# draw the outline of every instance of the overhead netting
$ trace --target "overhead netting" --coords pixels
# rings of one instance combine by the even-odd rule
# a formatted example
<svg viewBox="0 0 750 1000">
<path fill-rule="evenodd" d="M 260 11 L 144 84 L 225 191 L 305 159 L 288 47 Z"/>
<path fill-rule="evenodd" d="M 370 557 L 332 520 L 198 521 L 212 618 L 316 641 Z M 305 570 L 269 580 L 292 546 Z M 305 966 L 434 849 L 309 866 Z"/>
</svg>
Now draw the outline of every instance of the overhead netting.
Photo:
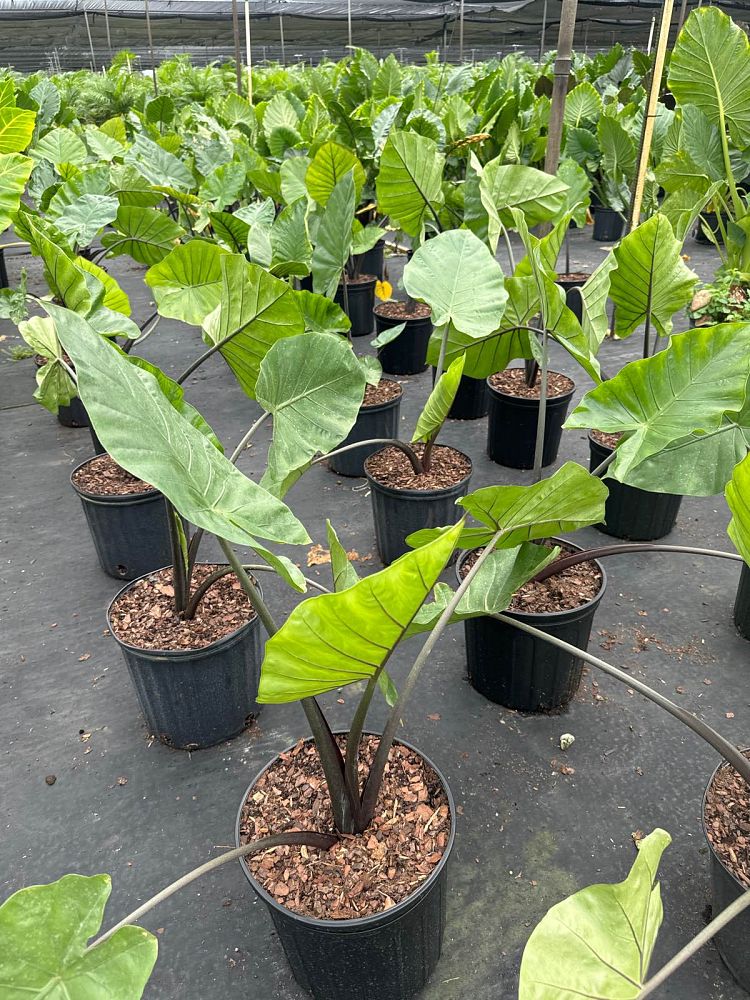
<svg viewBox="0 0 750 1000">
<path fill-rule="evenodd" d="M 561 0 L 451 0 L 445 3 L 421 0 L 251 0 L 248 4 L 253 62 L 337 59 L 345 55 L 351 32 L 351 44 L 365 47 L 382 56 L 393 51 L 404 61 L 421 59 L 427 51 L 440 50 L 441 57 L 457 62 L 462 51 L 467 62 L 517 50 L 533 56 L 554 47 L 560 14 Z M 26 72 L 38 69 L 59 70 L 106 65 L 113 53 L 126 48 L 135 53 L 146 69 L 150 58 L 146 19 L 147 0 L 0 0 L 0 64 Z M 155 61 L 188 52 L 197 65 L 233 56 L 232 0 L 148 0 Z M 579 0 L 575 44 L 580 51 L 607 48 L 616 41 L 646 48 L 653 18 L 661 11 L 660 0 L 599 0 Z M 750 3 L 721 5 L 737 22 L 744 23 Z M 237 0 L 243 61 L 245 57 L 244 0 Z M 683 10 L 680 2 L 675 5 L 674 31 Z M 684 12 L 697 5 L 697 0 L 689 0 Z"/>
</svg>

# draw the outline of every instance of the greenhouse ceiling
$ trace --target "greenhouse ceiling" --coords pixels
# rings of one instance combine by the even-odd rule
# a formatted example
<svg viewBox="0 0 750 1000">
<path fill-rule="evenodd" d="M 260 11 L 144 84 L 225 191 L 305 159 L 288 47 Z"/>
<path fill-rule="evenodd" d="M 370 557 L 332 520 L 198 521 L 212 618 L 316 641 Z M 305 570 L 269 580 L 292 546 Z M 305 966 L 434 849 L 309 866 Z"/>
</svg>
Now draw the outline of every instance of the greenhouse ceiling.
<svg viewBox="0 0 750 1000">
<path fill-rule="evenodd" d="M 351 41 L 382 56 L 393 50 L 402 59 L 419 59 L 428 51 L 438 50 L 449 60 L 459 60 L 460 0 L 443 3 L 423 0 L 249 0 L 253 58 L 256 62 L 279 60 L 286 62 L 342 57 L 348 43 L 348 19 L 351 14 Z M 112 52 L 127 48 L 137 54 L 144 69 L 150 66 L 143 0 L 0 0 L 0 64 L 27 71 L 39 68 L 54 70 L 106 65 Z M 467 59 L 480 59 L 520 49 L 533 55 L 554 46 L 560 11 L 560 0 L 465 0 L 464 5 L 464 54 Z M 199 64 L 232 55 L 231 0 L 149 0 L 155 60 L 186 52 Z M 575 45 L 585 51 L 610 46 L 615 41 L 646 48 L 653 20 L 661 6 L 659 0 L 579 0 Z M 748 3 L 735 3 L 724 7 L 737 21 L 745 20 Z M 680 16 L 680 3 L 675 8 L 674 33 Z M 244 0 L 238 0 L 241 22 L 244 14 Z M 686 9 L 696 6 L 696 0 L 687 0 Z M 239 24 L 244 52 L 244 26 Z"/>
</svg>

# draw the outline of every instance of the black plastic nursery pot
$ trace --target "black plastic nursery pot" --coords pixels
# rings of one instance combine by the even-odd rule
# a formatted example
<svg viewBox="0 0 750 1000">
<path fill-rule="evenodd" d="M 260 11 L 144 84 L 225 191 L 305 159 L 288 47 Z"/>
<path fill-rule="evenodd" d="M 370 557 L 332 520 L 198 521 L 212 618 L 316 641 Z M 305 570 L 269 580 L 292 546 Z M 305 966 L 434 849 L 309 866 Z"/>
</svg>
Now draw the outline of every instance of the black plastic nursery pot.
<svg viewBox="0 0 750 1000">
<path fill-rule="evenodd" d="M 712 245 L 712 241 L 706 236 L 703 230 L 704 225 L 713 233 L 720 244 L 723 243 L 723 239 L 720 228 L 717 213 L 713 212 L 707 212 L 701 214 L 696 224 L 693 234 L 697 243 L 704 245 Z M 727 220 L 725 216 L 722 220 L 726 226 Z"/>
<path fill-rule="evenodd" d="M 743 563 L 733 611 L 734 621 L 736 628 L 744 638 L 750 639 L 750 569 L 746 563 Z"/>
<path fill-rule="evenodd" d="M 489 402 L 489 412 L 487 442 L 487 454 L 491 460 L 505 467 L 524 469 L 533 469 L 538 416 L 540 408 L 540 399 L 515 396 L 500 391 L 492 386 L 489 377 L 486 381 L 486 389 Z M 575 389 L 574 385 L 568 392 L 547 398 L 542 459 L 542 465 L 546 467 L 556 460 L 562 436 L 563 426 Z"/>
<path fill-rule="evenodd" d="M 590 276 L 590 274 L 579 273 L 573 276 L 565 275 L 561 275 L 556 278 L 556 284 L 562 288 L 566 296 L 566 305 L 574 314 L 580 323 L 582 322 L 583 310 L 583 304 L 580 292 L 580 288 Z"/>
<path fill-rule="evenodd" d="M 168 516 L 163 494 L 155 490 L 123 495 L 109 495 L 95 494 L 80 488 L 74 481 L 75 474 L 93 459 L 88 459 L 76 467 L 71 475 L 71 485 L 80 498 L 101 568 L 108 575 L 119 580 L 133 580 L 168 564 L 171 558 Z"/>
<path fill-rule="evenodd" d="M 347 279 L 348 314 L 351 324 L 351 333 L 353 337 L 367 336 L 372 333 L 373 325 L 374 294 L 376 279 L 374 275 L 365 274 L 355 281 Z M 343 286 L 339 285 L 334 301 L 344 310 Z"/>
<path fill-rule="evenodd" d="M 630 541 L 652 541 L 665 537 L 673 529 L 682 500 L 682 496 L 664 493 L 655 493 L 621 483 L 608 477 L 606 482 L 609 492 L 605 505 L 605 522 L 595 526 L 605 534 Z M 590 471 L 594 471 L 611 453 L 612 449 L 602 444 L 589 435 L 590 461 Z"/>
<path fill-rule="evenodd" d="M 594 222 L 592 238 L 599 242 L 615 242 L 622 237 L 625 223 L 623 216 L 615 210 L 608 207 L 600 206 L 595 209 L 594 216 Z"/>
<path fill-rule="evenodd" d="M 559 711 L 569 705 L 579 686 L 584 665 L 580 659 L 538 638 L 490 617 L 478 617 L 464 621 L 468 678 L 471 686 L 489 700 L 508 708 L 524 712 Z M 553 613 L 504 612 L 508 617 L 538 628 L 583 650 L 587 648 L 594 617 L 606 589 L 607 579 L 603 566 L 597 559 L 596 564 L 602 575 L 601 589 L 592 600 L 574 609 Z M 457 579 L 461 582 L 461 567 L 470 554 L 466 552 L 459 558 L 456 568 Z M 581 548 L 568 541 L 555 538 L 550 540 L 580 552 Z"/>
<path fill-rule="evenodd" d="M 323 920 L 300 915 L 279 904 L 250 873 L 244 861 L 240 861 L 243 872 L 254 891 L 266 904 L 295 979 L 301 988 L 309 992 L 315 1000 L 406 1000 L 425 987 L 441 955 L 446 918 L 448 861 L 455 841 L 455 803 L 450 789 L 443 775 L 427 756 L 404 740 L 400 744 L 418 753 L 434 771 L 446 793 L 451 819 L 450 833 L 442 859 L 414 893 L 384 912 L 357 919 Z M 235 826 L 235 843 L 240 847 L 240 825 L 244 803 L 263 774 L 275 763 L 275 758 L 261 770 L 242 797 Z M 294 749 L 295 743 L 284 752 Z"/>
<path fill-rule="evenodd" d="M 360 264 L 359 269 L 360 273 L 375 275 L 381 282 L 384 278 L 385 254 L 385 244 L 382 239 L 373 247 L 365 253 L 354 257 Z"/>
<path fill-rule="evenodd" d="M 714 942 L 724 963 L 734 978 L 744 990 L 750 992 L 750 950 L 747 945 L 750 938 L 750 912 L 745 910 L 714 936 Z M 709 850 L 711 882 L 712 918 L 714 919 L 734 901 L 748 891 L 730 870 L 716 852 L 707 834 L 706 817 L 707 796 L 719 771 L 725 765 L 722 761 L 713 772 L 705 790 L 702 803 L 701 818 L 704 836 Z"/>
<path fill-rule="evenodd" d="M 433 330 L 431 316 L 405 319 L 406 326 L 397 338 L 379 349 L 377 355 L 384 373 L 402 375 L 420 373 L 427 368 L 426 356 L 428 343 Z M 383 308 L 377 305 L 374 310 L 375 326 L 378 335 L 384 331 L 399 325 L 404 321 L 402 317 L 391 317 L 383 315 L 378 311 Z"/>
<path fill-rule="evenodd" d="M 407 536 L 420 529 L 456 524 L 462 511 L 456 504 L 457 499 L 466 495 L 472 471 L 470 458 L 462 453 L 469 463 L 469 473 L 459 482 L 449 487 L 431 490 L 397 489 L 378 482 L 371 474 L 365 461 L 365 472 L 370 488 L 376 541 L 379 557 L 384 565 L 388 565 L 405 553 L 411 550 L 406 541 Z"/>
<path fill-rule="evenodd" d="M 485 379 L 479 379 L 464 375 L 460 379 L 457 392 L 448 415 L 448 419 L 467 420 L 479 419 L 487 415 L 489 403 Z M 432 376 L 433 385 L 435 380 L 435 370 L 433 367 Z"/>
<path fill-rule="evenodd" d="M 121 650 L 150 732 L 171 747 L 188 750 L 205 748 L 232 738 L 240 733 L 259 709 L 256 699 L 260 675 L 261 653 L 261 623 L 258 615 L 231 634 L 201 649 L 189 650 L 152 650 L 135 647 L 117 638 L 112 629 L 111 611 L 117 599 L 138 581 L 134 581 L 118 592 L 107 610 L 108 625 Z"/>
<path fill-rule="evenodd" d="M 402 394 L 395 398 L 368 406 L 362 406 L 354 425 L 345 439 L 338 447 L 342 447 L 362 441 L 385 438 L 392 439 L 397 438 Z M 381 448 L 380 444 L 362 446 L 332 457 L 328 461 L 329 468 L 337 474 L 348 477 L 363 477 L 365 473 L 364 463 L 367 458 Z"/>
<path fill-rule="evenodd" d="M 86 410 L 79 397 L 74 397 L 68 405 L 60 405 L 57 414 L 58 420 L 61 425 L 72 428 L 86 428 L 90 426 L 89 418 Z"/>
<path fill-rule="evenodd" d="M 0 248 L 0 289 L 3 288 L 9 287 L 8 277 L 5 259 L 4 250 Z"/>
<path fill-rule="evenodd" d="M 89 427 L 90 434 L 95 455 L 99 455 L 106 454 L 106 450 L 100 441 L 92 424 L 90 424 Z"/>
</svg>

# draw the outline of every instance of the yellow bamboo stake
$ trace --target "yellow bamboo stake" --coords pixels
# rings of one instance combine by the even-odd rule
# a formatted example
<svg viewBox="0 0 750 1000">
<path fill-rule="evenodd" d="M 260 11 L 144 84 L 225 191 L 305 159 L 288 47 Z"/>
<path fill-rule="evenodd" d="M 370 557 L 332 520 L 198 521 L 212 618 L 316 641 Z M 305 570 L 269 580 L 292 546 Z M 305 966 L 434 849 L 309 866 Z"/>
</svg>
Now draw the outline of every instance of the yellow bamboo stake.
<svg viewBox="0 0 750 1000">
<path fill-rule="evenodd" d="M 674 0 L 664 0 L 658 40 L 647 103 L 638 167 L 632 199 L 629 230 L 635 228 L 639 223 L 645 185 L 645 179 L 651 148 L 656 110 L 669 36 L 674 4 Z"/>
</svg>

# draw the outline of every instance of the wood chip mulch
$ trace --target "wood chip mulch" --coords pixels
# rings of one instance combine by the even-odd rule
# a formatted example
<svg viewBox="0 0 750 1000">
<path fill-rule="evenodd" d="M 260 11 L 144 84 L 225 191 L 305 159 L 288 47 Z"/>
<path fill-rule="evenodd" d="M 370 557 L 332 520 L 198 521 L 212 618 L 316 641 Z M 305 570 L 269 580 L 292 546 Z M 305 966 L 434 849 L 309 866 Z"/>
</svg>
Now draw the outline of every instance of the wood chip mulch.
<svg viewBox="0 0 750 1000">
<path fill-rule="evenodd" d="M 604 447 L 614 450 L 622 437 L 622 432 L 613 433 L 609 433 L 596 430 L 592 430 L 591 435 L 596 442 Z"/>
<path fill-rule="evenodd" d="M 374 310 L 376 315 L 384 318 L 393 319 L 397 319 L 399 322 L 417 319 L 425 319 L 431 316 L 431 308 L 426 304 L 417 302 L 411 303 L 393 300 L 377 305 Z"/>
<path fill-rule="evenodd" d="M 750 788 L 734 768 L 727 763 L 719 769 L 706 797 L 705 820 L 708 839 L 719 857 L 727 867 L 746 888 L 750 888 Z M 750 758 L 750 751 L 744 754 Z"/>
<path fill-rule="evenodd" d="M 403 390 L 401 385 L 397 382 L 391 379 L 382 378 L 377 386 L 367 385 L 365 391 L 362 407 L 365 407 L 383 403 L 397 398 L 402 395 Z"/>
<path fill-rule="evenodd" d="M 507 369 L 491 376 L 489 380 L 491 387 L 507 395 L 523 398 L 539 399 L 541 390 L 541 375 L 538 371 L 533 388 L 529 387 L 526 382 L 525 369 L 521 367 Z M 562 373 L 548 371 L 547 384 L 547 394 L 549 399 L 570 392 L 574 387 L 574 382 Z"/>
<path fill-rule="evenodd" d="M 228 574 L 213 583 L 199 604 L 194 618 L 188 621 L 179 617 L 175 611 L 171 569 L 163 569 L 137 581 L 117 599 L 110 613 L 110 628 L 118 639 L 140 649 L 163 650 L 201 649 L 227 636 L 254 618 L 256 614 L 235 575 Z M 192 591 L 218 566 L 211 564 L 199 564 L 193 572 Z"/>
<path fill-rule="evenodd" d="M 472 467 L 468 457 L 456 449 L 447 446 L 437 445 L 432 449 L 431 468 L 429 472 L 422 475 L 416 475 L 408 458 L 400 449 L 392 446 L 385 447 L 368 458 L 365 463 L 367 470 L 377 482 L 394 489 L 405 489 L 426 491 L 451 487 L 461 482 L 470 474 Z M 423 455 L 424 444 L 416 444 L 411 446 L 418 456 Z"/>
<path fill-rule="evenodd" d="M 582 284 L 591 277 L 591 274 L 586 272 L 571 272 L 567 273 L 562 273 L 557 275 L 557 281 L 562 282 L 574 282 Z"/>
<path fill-rule="evenodd" d="M 102 455 L 93 459 L 74 472 L 72 478 L 76 486 L 83 491 L 99 496 L 137 494 L 156 490 L 153 486 L 122 469 L 109 455 Z"/>
<path fill-rule="evenodd" d="M 345 837 L 327 853 L 304 847 L 283 846 L 252 857 L 246 862 L 252 874 L 276 900 L 294 912 L 321 919 L 336 920 L 362 917 L 388 909 L 413 893 L 441 860 L 450 835 L 451 819 L 446 794 L 436 774 L 417 753 L 397 743 L 391 749 L 373 822 L 362 835 Z M 330 801 L 316 747 L 310 740 L 299 742 L 289 753 L 283 754 L 263 775 L 244 804 L 240 826 L 242 843 L 269 834 L 303 829 L 324 832 L 334 831 Z M 361 785 L 378 745 L 378 737 L 363 737 L 359 770 Z M 343 752 L 346 741 L 338 737 Z"/>
<path fill-rule="evenodd" d="M 529 613 L 552 613 L 575 609 L 589 602 L 599 593 L 602 585 L 602 574 L 595 561 L 587 561 L 565 569 L 540 582 L 528 582 L 518 589 L 514 595 L 508 610 Z M 461 577 L 465 577 L 483 550 L 480 548 L 471 553 L 461 565 Z M 561 556 L 572 554 L 577 550 L 561 545 Z M 545 548 L 553 548 L 554 544 L 550 542 L 543 542 Z"/>
</svg>

